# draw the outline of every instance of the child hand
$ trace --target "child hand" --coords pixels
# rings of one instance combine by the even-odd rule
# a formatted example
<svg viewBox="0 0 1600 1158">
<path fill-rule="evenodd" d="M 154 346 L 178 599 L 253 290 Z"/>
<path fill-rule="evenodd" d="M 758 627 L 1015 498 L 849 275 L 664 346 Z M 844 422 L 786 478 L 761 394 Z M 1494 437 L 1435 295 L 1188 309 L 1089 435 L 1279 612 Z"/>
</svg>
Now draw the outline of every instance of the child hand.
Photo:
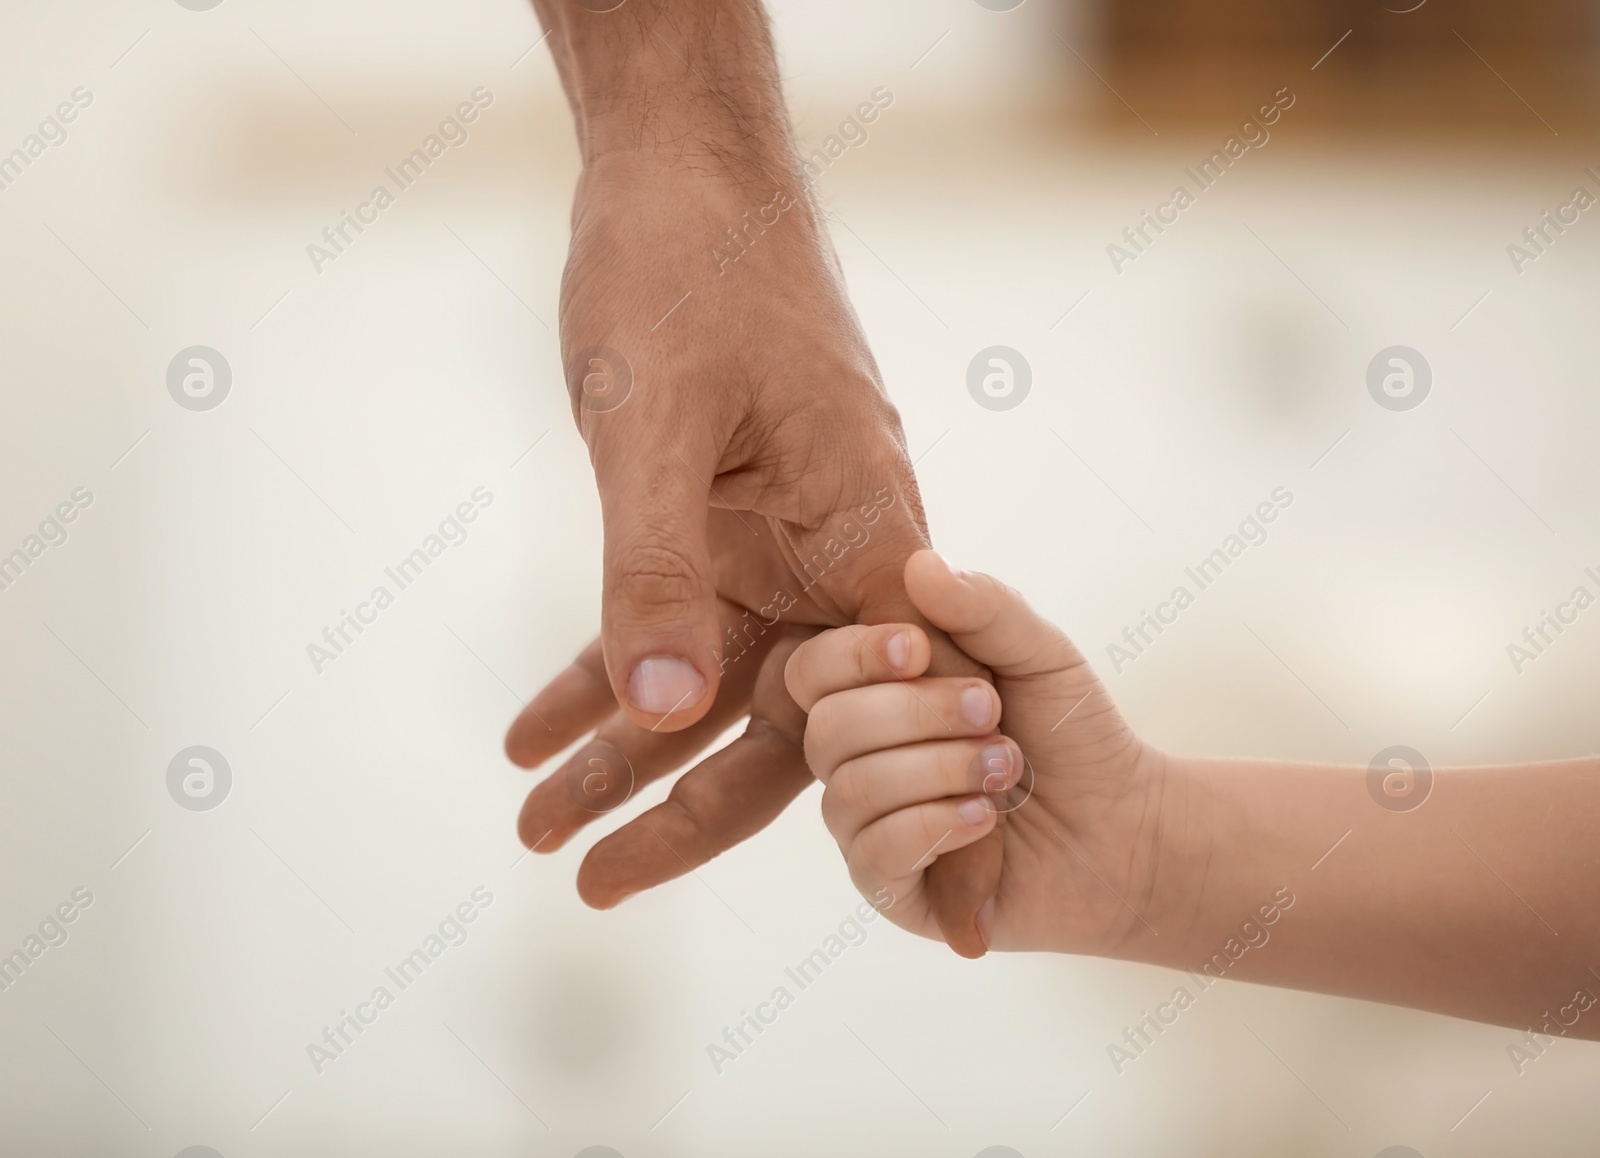
<svg viewBox="0 0 1600 1158">
<path fill-rule="evenodd" d="M 1040 618 L 1016 592 L 987 575 L 956 571 L 933 551 L 921 551 L 905 564 L 906 590 L 920 612 L 995 676 L 993 687 L 978 678 L 921 678 L 929 665 L 929 638 L 915 625 L 848 626 L 824 632 L 799 647 L 786 666 L 787 688 L 809 716 L 804 740 L 808 764 L 825 787 L 821 811 L 858 889 L 869 898 L 894 898 L 885 915 L 910 932 L 941 940 L 924 888 L 924 875 L 934 860 L 1003 826 L 1002 872 L 996 893 L 979 914 L 979 930 L 991 948 L 1111 954 L 1132 934 L 1146 933 L 1141 916 L 1152 889 L 1167 762 L 1133 735 L 1082 656 L 1058 628 Z"/>
<path fill-rule="evenodd" d="M 922 617 L 994 674 L 993 688 L 978 678 L 927 678 L 930 640 L 916 625 L 892 624 L 834 629 L 800 644 L 785 666 L 789 692 L 806 711 L 805 758 L 824 786 L 822 811 L 858 888 L 897 925 L 938 940 L 923 875 L 938 857 L 998 832 L 999 885 L 979 913 L 978 932 L 990 948 L 1090 954 L 1404 1005 L 1526 1030 L 1507 1055 L 1521 1074 L 1558 1035 L 1600 1040 L 1592 960 L 1600 939 L 1600 758 L 1466 768 L 1430 768 L 1416 799 L 1394 800 L 1380 762 L 1361 767 L 1166 755 L 1139 742 L 1073 645 L 1011 590 L 988 576 L 952 571 L 940 556 L 923 550 L 905 563 L 905 590 Z M 1265 953 L 1266 929 L 1292 904 L 1294 917 Z M 1515 866 L 1515 888 L 1491 863 Z"/>
</svg>

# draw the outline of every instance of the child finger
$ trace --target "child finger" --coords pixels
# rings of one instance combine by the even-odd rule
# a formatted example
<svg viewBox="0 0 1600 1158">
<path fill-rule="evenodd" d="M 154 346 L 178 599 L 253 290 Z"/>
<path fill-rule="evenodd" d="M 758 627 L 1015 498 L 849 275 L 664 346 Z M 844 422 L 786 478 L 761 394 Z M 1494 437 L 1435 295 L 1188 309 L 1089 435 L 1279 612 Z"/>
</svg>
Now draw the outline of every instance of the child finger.
<svg viewBox="0 0 1600 1158">
<path fill-rule="evenodd" d="M 931 653 L 928 638 L 920 627 L 904 624 L 886 624 L 870 626 L 850 625 L 820 633 L 799 647 L 790 658 L 784 673 L 789 692 L 802 709 L 809 712 L 818 701 L 836 692 L 881 682 L 914 678 L 926 671 Z"/>
<path fill-rule="evenodd" d="M 805 733 L 806 756 L 814 774 L 825 783 L 842 763 L 866 753 L 923 741 L 988 735 L 998 724 L 1002 710 L 997 692 L 987 681 L 975 678 L 927 678 L 906 682 L 877 684 L 832 694 L 813 705 Z"/>
<path fill-rule="evenodd" d="M 1015 742 L 1004 736 L 994 736 L 922 743 L 879 751 L 846 762 L 835 771 L 825 790 L 821 806 L 824 822 L 841 847 L 848 847 L 864 828 L 886 815 L 917 804 L 976 793 L 1000 794 L 1019 781 L 1024 763 Z"/>
<path fill-rule="evenodd" d="M 853 882 L 866 893 L 885 887 L 897 896 L 908 891 L 938 856 L 972 844 L 993 830 L 998 815 L 983 795 L 920 804 L 888 814 L 862 829 L 846 851 L 846 859 Z"/>
</svg>

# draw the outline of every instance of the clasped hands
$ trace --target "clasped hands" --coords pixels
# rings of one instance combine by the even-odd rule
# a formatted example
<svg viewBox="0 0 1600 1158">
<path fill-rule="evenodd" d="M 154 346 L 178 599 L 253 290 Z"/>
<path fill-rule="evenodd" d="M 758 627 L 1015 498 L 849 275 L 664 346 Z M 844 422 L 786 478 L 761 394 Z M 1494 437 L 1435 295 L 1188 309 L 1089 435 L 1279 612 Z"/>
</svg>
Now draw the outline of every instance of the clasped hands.
<svg viewBox="0 0 1600 1158">
<path fill-rule="evenodd" d="M 582 899 L 601 908 L 690 871 L 768 825 L 813 779 L 803 747 L 805 716 L 784 683 L 784 667 L 798 644 L 823 627 L 904 622 L 929 626 L 908 599 L 902 573 L 907 558 L 930 543 L 901 427 L 847 296 L 837 259 L 797 169 L 751 175 L 746 181 L 628 154 L 589 163 L 580 182 L 561 304 L 562 341 L 574 417 L 590 451 L 605 520 L 602 634 L 528 703 L 505 738 L 510 759 L 532 769 L 592 731 L 592 740 L 530 792 L 518 828 L 527 846 L 550 853 L 628 794 L 587 792 L 584 771 L 596 750 L 624 758 L 634 791 L 689 764 L 723 731 L 748 714 L 743 735 L 685 771 L 664 801 L 615 829 L 588 852 L 577 876 Z M 1001 851 L 998 835 L 938 858 L 928 878 L 932 910 L 951 948 L 970 957 L 984 953 L 976 915 L 996 889 Z M 717 264 L 711 247 L 750 205 L 770 202 L 773 182 L 793 203 L 745 261 Z M 981 667 L 930 627 L 930 670 L 938 675 L 984 677 Z M 627 383 L 626 397 L 595 394 L 596 358 L 603 389 Z"/>
<path fill-rule="evenodd" d="M 665 800 L 611 831 L 582 860 L 580 895 L 601 909 L 688 872 L 765 827 L 816 778 L 824 783 L 820 809 L 855 884 L 894 922 L 973 958 L 992 948 L 1099 954 L 1240 977 L 1556 1032 L 1548 1012 L 1589 1009 L 1597 930 L 1592 843 L 1600 812 L 1600 768 L 1594 758 L 1435 772 L 1439 791 L 1398 812 L 1372 795 L 1366 768 L 1165 755 L 1131 731 L 1075 646 L 1002 583 L 955 569 L 933 553 L 898 417 L 886 396 L 787 126 L 764 7 L 711 0 L 636 0 L 599 9 L 578 0 L 534 0 L 573 108 L 583 160 L 561 300 L 561 344 L 574 417 L 591 454 L 605 521 L 601 636 L 529 702 L 505 739 L 511 760 L 532 769 L 586 736 L 589 740 L 530 792 L 518 825 L 527 846 L 547 853 L 644 786 L 684 768 Z M 1292 903 L 1295 918 L 1237 967 L 1255 919 L 1275 923 Z M 724 749 L 699 757 L 724 731 L 747 716 L 745 731 Z M 1584 1018 L 1572 1034 L 1594 1038 L 1600 1022 Z M 1515 890 L 1490 864 L 1515 865 Z"/>
</svg>

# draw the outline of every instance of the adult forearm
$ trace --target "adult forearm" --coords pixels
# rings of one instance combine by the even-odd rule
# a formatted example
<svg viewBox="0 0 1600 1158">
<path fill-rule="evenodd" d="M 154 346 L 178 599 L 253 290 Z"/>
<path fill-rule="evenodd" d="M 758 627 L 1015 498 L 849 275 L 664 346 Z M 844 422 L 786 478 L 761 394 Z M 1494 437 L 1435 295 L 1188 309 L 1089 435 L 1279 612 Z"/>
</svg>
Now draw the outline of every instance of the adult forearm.
<svg viewBox="0 0 1600 1158">
<path fill-rule="evenodd" d="M 1209 974 L 1388 1002 L 1543 1032 L 1600 1039 L 1600 970 L 1600 761 L 1589 759 L 1546 764 L 1437 771 L 1425 803 L 1402 812 L 1394 806 L 1414 800 L 1384 795 L 1382 771 L 1370 784 L 1368 770 L 1225 760 L 1176 760 L 1168 859 L 1151 921 L 1161 936 L 1142 931 L 1129 943 L 1134 957 Z"/>
<path fill-rule="evenodd" d="M 585 163 L 610 154 L 639 154 L 696 165 L 711 157 L 743 161 L 785 158 L 792 152 L 769 26 L 758 0 L 534 0 L 576 120 Z"/>
</svg>

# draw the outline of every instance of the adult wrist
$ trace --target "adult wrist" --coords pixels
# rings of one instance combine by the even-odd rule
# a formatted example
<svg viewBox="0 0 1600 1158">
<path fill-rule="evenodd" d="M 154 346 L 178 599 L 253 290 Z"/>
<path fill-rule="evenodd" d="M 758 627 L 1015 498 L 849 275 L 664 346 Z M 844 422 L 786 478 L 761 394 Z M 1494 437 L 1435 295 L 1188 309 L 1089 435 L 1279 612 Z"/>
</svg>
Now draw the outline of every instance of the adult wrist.
<svg viewBox="0 0 1600 1158">
<path fill-rule="evenodd" d="M 585 166 L 605 156 L 638 154 L 656 161 L 698 166 L 713 158 L 749 169 L 784 163 L 793 153 L 766 15 L 759 1 L 740 0 L 628 0 L 605 12 L 615 0 L 535 0 L 575 116 Z"/>
</svg>

